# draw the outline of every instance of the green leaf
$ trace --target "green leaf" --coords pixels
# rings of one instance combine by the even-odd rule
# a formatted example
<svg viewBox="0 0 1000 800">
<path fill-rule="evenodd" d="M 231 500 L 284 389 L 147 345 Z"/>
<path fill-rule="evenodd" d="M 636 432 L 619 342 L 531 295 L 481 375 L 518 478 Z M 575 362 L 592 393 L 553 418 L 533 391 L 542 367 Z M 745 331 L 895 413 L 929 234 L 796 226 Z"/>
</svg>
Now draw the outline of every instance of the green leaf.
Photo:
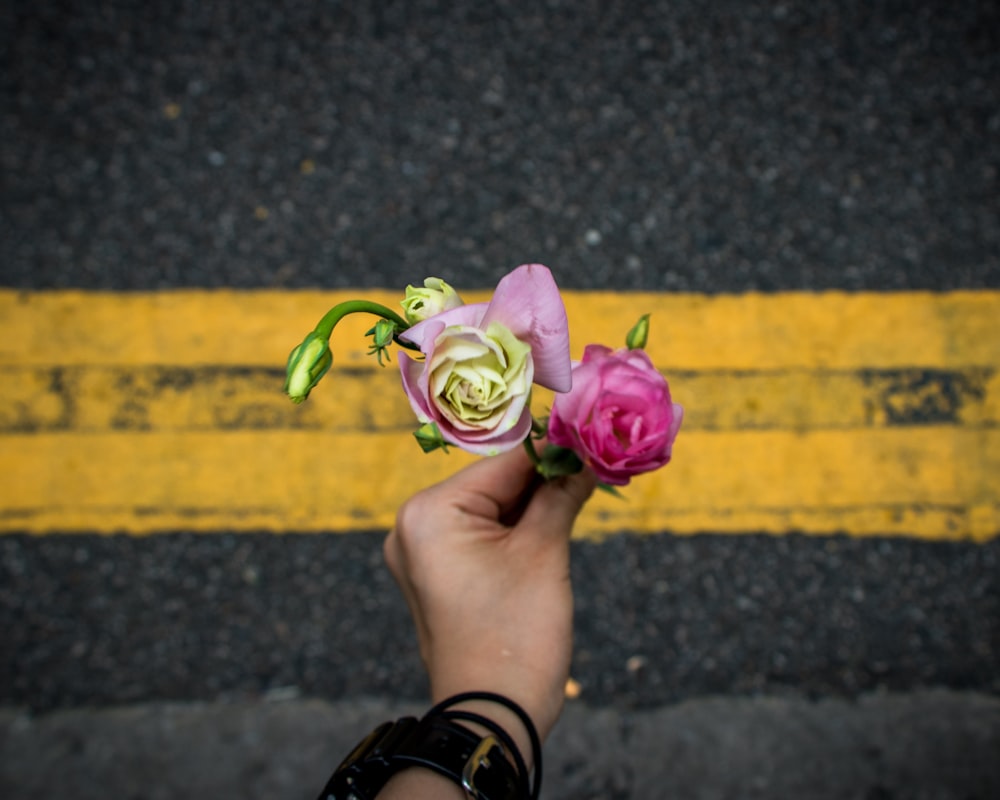
<svg viewBox="0 0 1000 800">
<path fill-rule="evenodd" d="M 535 469 L 546 479 L 551 479 L 562 476 L 575 474 L 581 471 L 583 467 L 583 463 L 576 453 L 569 449 L 550 444 L 544 448 Z"/>
</svg>

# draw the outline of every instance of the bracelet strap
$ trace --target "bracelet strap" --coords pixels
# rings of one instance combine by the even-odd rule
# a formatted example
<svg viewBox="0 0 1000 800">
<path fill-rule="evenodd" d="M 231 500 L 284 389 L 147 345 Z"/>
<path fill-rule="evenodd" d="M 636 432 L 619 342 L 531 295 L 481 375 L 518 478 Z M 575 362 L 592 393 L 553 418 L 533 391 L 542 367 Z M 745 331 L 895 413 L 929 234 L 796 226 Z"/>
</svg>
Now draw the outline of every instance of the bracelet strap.
<svg viewBox="0 0 1000 800">
<path fill-rule="evenodd" d="M 527 730 L 531 744 L 534 769 L 533 781 L 529 797 L 533 800 L 538 800 L 542 778 L 542 754 L 540 738 L 530 717 L 524 709 L 512 700 L 497 693 L 476 691 L 457 694 L 439 703 L 428 712 L 426 717 L 437 715 L 458 704 L 470 701 L 483 701 L 495 703 L 504 707 L 515 713 Z M 522 755 L 508 734 L 494 722 L 482 716 L 463 711 L 450 711 L 446 713 L 452 716 L 460 715 L 470 721 L 475 721 L 497 734 L 507 745 L 520 774 L 526 782 L 527 770 Z"/>
<path fill-rule="evenodd" d="M 359 743 L 335 771 L 319 796 L 319 800 L 373 800 L 394 774 L 408 767 L 418 766 L 430 769 L 461 786 L 471 800 L 537 800 L 541 782 L 541 747 L 539 738 L 530 717 L 514 702 L 503 696 L 486 692 L 469 692 L 452 697 L 436 705 L 422 718 L 407 717 L 380 725 Z M 531 741 L 534 764 L 534 778 L 530 791 L 526 763 L 512 737 L 497 723 L 484 715 L 452 706 L 472 700 L 497 703 L 513 711 L 525 726 Z M 461 724 L 460 721 L 473 722 L 491 732 L 483 738 Z"/>
<path fill-rule="evenodd" d="M 445 718 L 439 716 L 423 718 L 412 735 L 413 748 L 396 754 L 399 770 L 407 766 L 420 766 L 430 769 L 462 786 L 470 797 L 485 800 L 520 800 L 524 797 L 521 784 L 500 743 L 494 736 L 481 737 L 472 731 Z"/>
</svg>

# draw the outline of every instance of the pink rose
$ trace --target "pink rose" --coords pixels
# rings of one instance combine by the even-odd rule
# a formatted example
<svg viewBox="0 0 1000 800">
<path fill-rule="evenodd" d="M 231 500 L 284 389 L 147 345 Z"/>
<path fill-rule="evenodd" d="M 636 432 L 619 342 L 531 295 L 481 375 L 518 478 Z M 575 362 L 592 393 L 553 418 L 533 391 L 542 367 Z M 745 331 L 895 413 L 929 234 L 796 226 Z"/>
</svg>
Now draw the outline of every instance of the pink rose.
<svg viewBox="0 0 1000 800">
<path fill-rule="evenodd" d="M 673 443 L 682 421 L 683 408 L 672 401 L 667 382 L 642 350 L 613 350 L 600 345 L 588 345 L 582 360 L 573 370 L 571 392 L 555 396 L 548 427 L 548 439 L 553 444 L 571 449 L 595 472 L 600 481 L 610 485 L 626 485 L 632 476 L 659 468 L 669 462 Z"/>
<path fill-rule="evenodd" d="M 532 424 L 528 402 L 533 381 L 561 393 L 569 389 L 572 380 L 567 319 L 564 304 L 549 269 L 537 264 L 519 266 L 500 281 L 490 302 L 456 307 L 421 321 L 404 331 L 399 337 L 418 346 L 425 358 L 418 362 L 401 351 L 399 359 L 404 389 L 416 416 L 423 423 L 435 422 L 444 440 L 473 453 L 492 455 L 519 445 L 528 435 Z"/>
</svg>

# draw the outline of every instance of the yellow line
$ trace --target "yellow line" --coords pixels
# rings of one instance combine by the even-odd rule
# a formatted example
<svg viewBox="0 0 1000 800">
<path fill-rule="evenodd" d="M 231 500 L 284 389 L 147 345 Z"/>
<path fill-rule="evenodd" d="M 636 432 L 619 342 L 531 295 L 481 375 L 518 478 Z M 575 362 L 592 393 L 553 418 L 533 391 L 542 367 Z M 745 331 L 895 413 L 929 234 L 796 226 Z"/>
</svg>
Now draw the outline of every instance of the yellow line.
<svg viewBox="0 0 1000 800">
<path fill-rule="evenodd" d="M 350 320 L 334 334 L 335 367 L 305 405 L 293 406 L 279 393 L 286 354 L 331 304 L 362 293 L 190 291 L 134 294 L 0 291 L 0 531 L 80 531 L 148 533 L 169 530 L 360 530 L 389 527 L 395 507 L 413 488 L 435 482 L 471 459 L 463 453 L 422 455 L 408 433 L 413 425 L 394 365 L 381 371 L 366 354 L 369 319 Z M 597 537 L 621 531 L 745 531 L 911 535 L 928 538 L 986 540 L 1000 533 L 1000 292 L 707 296 L 566 292 L 575 356 L 589 340 L 616 345 L 640 312 L 653 312 L 650 352 L 688 412 L 672 465 L 627 487 L 625 500 L 597 496 L 580 522 L 579 535 Z M 364 291 L 364 296 L 395 305 L 397 293 Z"/>
<path fill-rule="evenodd" d="M 414 487 L 430 485 L 471 459 L 462 453 L 421 455 L 403 434 L 238 431 L 229 433 L 59 435 L 41 434 L 10 437 L 20 468 L 4 485 L 4 526 L 11 529 L 125 531 L 241 529 L 292 530 L 360 530 L 391 526 L 395 509 Z M 938 539 L 989 538 L 1000 528 L 1000 511 L 992 478 L 1000 467 L 1000 431 L 967 431 L 929 427 L 913 430 L 798 433 L 788 432 L 689 433 L 679 447 L 674 465 L 630 484 L 625 501 L 598 494 L 580 525 L 581 535 L 598 536 L 619 531 L 786 531 L 915 534 Z"/>
<path fill-rule="evenodd" d="M 640 313 L 652 312 L 651 358 L 671 370 L 767 370 L 801 368 L 851 369 L 917 365 L 929 368 L 997 364 L 1000 351 L 997 314 L 998 292 L 979 291 L 938 294 L 919 292 L 886 294 L 804 293 L 733 295 L 564 293 L 575 347 L 579 352 L 587 341 L 618 342 Z M 285 361 L 291 342 L 305 334 L 331 304 L 362 296 L 394 307 L 400 293 L 380 290 L 328 292 L 304 291 L 165 291 L 153 293 L 50 292 L 28 293 L 0 289 L 0 319 L 5 333 L 0 345 L 0 365 L 75 365 L 216 364 L 270 366 Z M 372 321 L 358 314 L 338 327 L 334 340 L 339 363 L 370 366 L 362 333 Z M 483 292 L 462 292 L 468 301 L 486 298 Z"/>
<path fill-rule="evenodd" d="M 91 432 L 131 430 L 151 431 L 224 430 L 247 428 L 409 432 L 414 419 L 407 403 L 401 402 L 397 369 L 338 368 L 303 406 L 294 406 L 280 393 L 281 367 L 162 366 L 116 367 L 74 365 L 67 367 L 0 367 L 0 433 L 59 431 Z M 982 427 L 1000 424 L 1000 376 L 978 367 L 931 371 L 911 368 L 873 371 L 831 371 L 821 370 L 684 372 L 664 369 L 687 408 L 684 430 L 819 430 L 890 426 L 919 413 L 956 424 Z M 535 406 L 542 409 L 551 396 L 540 391 Z"/>
</svg>

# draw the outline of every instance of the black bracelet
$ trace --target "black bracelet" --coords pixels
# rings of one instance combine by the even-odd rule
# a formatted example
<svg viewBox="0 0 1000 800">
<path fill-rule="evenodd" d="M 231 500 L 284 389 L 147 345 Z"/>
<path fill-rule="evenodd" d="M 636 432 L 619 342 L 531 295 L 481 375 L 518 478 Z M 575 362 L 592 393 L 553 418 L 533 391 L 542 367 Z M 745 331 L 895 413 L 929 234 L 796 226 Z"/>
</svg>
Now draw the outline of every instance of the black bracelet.
<svg viewBox="0 0 1000 800">
<path fill-rule="evenodd" d="M 537 800 L 541 783 L 541 743 L 530 717 L 522 708 L 504 696 L 488 692 L 467 692 L 447 699 L 436 705 L 419 720 L 409 717 L 382 724 L 360 742 L 338 767 L 319 796 L 320 800 L 373 800 L 393 775 L 408 767 L 421 766 L 432 770 L 463 787 L 468 797 L 483 800 Z M 452 706 L 469 701 L 483 701 L 499 704 L 514 712 L 525 726 L 530 738 L 534 763 L 534 778 L 529 790 L 529 773 L 524 759 L 514 740 L 504 728 L 487 716 Z M 458 723 L 463 721 L 476 723 L 490 732 L 484 737 Z"/>
<path fill-rule="evenodd" d="M 434 718 L 460 722 L 472 722 L 484 727 L 498 739 L 513 760 L 517 771 L 520 793 L 525 798 L 531 797 L 528 781 L 528 771 L 522 755 L 510 735 L 492 720 L 480 714 L 464 710 L 441 711 Z"/>
<path fill-rule="evenodd" d="M 481 701 L 492 702 L 505 707 L 515 713 L 527 730 L 531 744 L 534 767 L 534 775 L 529 797 L 533 800 L 537 800 L 540 792 L 542 776 L 542 755 L 540 738 L 530 716 L 517 703 L 502 695 L 491 692 L 465 692 L 453 696 L 439 703 L 426 713 L 425 718 L 438 715 L 455 705 L 469 701 Z M 463 711 L 457 712 L 447 712 L 452 715 L 460 714 L 470 721 L 477 722 L 498 735 L 510 751 L 520 774 L 527 782 L 527 769 L 522 755 L 507 732 L 494 722 L 482 716 Z"/>
</svg>

